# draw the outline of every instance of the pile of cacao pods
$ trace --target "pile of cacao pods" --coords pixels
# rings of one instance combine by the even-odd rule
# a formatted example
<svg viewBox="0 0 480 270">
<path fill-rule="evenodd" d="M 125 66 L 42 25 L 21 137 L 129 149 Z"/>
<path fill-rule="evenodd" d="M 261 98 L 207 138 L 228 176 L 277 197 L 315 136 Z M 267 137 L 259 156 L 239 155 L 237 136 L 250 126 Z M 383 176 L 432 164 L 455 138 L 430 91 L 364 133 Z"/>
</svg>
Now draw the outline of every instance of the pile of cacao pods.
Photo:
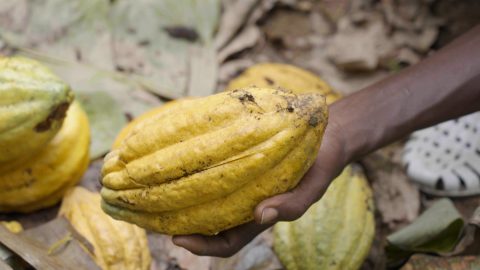
<svg viewBox="0 0 480 270">
<path fill-rule="evenodd" d="M 133 121 L 119 133 L 110 153 L 104 157 L 101 195 L 75 186 L 89 165 L 89 126 L 87 116 L 79 104 L 73 101 L 73 94 L 69 87 L 42 65 L 32 60 L 20 57 L 0 58 L 0 194 L 0 212 L 29 212 L 54 205 L 63 198 L 59 214 L 69 220 L 73 227 L 93 245 L 93 258 L 102 269 L 149 269 L 151 262 L 145 230 L 136 226 L 171 235 L 199 233 L 211 235 L 253 220 L 253 210 L 258 203 L 267 198 L 293 189 L 314 162 L 328 121 L 327 105 L 342 97 L 312 73 L 292 66 L 280 64 L 261 64 L 251 67 L 229 84 L 226 91 L 208 97 L 179 99 L 148 112 Z M 360 170 L 349 165 L 332 184 L 323 198 L 298 221 L 277 223 L 274 228 L 274 250 L 287 269 L 358 269 L 370 249 L 374 231 L 372 195 L 367 182 Z"/>
<path fill-rule="evenodd" d="M 89 126 L 87 117 L 80 105 L 73 101 L 75 97 L 69 86 L 62 81 L 47 68 L 38 62 L 22 57 L 0 57 L 0 150 L 0 212 L 29 212 L 54 205 L 60 201 L 66 190 L 76 184 L 88 166 L 89 160 Z"/>
<path fill-rule="evenodd" d="M 13 212 L 27 213 L 54 205 L 63 199 L 59 215 L 66 217 L 75 229 L 89 241 L 94 248 L 92 257 L 102 269 L 137 269 L 146 270 L 150 268 L 151 259 L 145 230 L 129 223 L 113 220 L 100 209 L 100 194 L 90 192 L 80 187 L 74 187 L 79 181 L 89 165 L 89 150 L 90 134 L 88 118 L 79 103 L 75 101 L 70 87 L 39 62 L 23 57 L 0 57 L 0 212 L 6 213 Z M 21 225 L 14 221 L 1 223 L 13 232 L 21 232 Z"/>
</svg>

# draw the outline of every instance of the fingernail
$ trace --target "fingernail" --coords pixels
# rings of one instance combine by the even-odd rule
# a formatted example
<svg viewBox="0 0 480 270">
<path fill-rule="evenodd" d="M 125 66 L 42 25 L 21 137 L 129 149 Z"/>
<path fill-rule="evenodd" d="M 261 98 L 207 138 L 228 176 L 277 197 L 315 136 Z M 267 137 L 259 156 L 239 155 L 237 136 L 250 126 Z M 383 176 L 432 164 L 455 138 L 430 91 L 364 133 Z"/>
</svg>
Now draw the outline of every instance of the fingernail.
<svg viewBox="0 0 480 270">
<path fill-rule="evenodd" d="M 266 224 L 273 223 L 276 219 L 278 216 L 278 212 L 276 209 L 272 208 L 265 208 L 262 212 L 262 214 L 260 224 Z"/>
<path fill-rule="evenodd" d="M 182 245 L 183 237 L 179 236 L 173 236 L 172 239 L 172 241 L 175 245 L 180 246 Z"/>
</svg>

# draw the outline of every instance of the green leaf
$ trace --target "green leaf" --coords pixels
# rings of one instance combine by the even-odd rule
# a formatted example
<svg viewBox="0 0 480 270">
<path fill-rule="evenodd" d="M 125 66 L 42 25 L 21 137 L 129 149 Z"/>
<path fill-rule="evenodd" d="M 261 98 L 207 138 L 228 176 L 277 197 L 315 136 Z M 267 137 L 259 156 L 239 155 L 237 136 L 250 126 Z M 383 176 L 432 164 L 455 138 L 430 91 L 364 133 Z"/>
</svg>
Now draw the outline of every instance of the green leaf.
<svg viewBox="0 0 480 270">
<path fill-rule="evenodd" d="M 449 199 L 440 199 L 420 216 L 411 224 L 399 231 L 387 237 L 387 245 L 386 249 L 388 261 L 392 264 L 407 257 L 416 252 L 436 253 L 449 252 L 454 248 L 460 237 L 464 224 L 463 219 Z"/>
<path fill-rule="evenodd" d="M 117 0 L 113 6 L 110 14 L 112 29 L 112 43 L 115 65 L 121 69 L 137 76 L 147 85 L 149 90 L 160 95 L 167 93 L 169 97 L 194 96 L 204 96 L 214 92 L 217 78 L 217 65 L 216 53 L 212 41 L 219 15 L 219 0 L 202 1 L 190 0 L 164 0 L 160 1 L 144 0 L 139 1 Z"/>
<path fill-rule="evenodd" d="M 110 95 L 102 91 L 94 91 L 90 92 L 83 92 L 77 93 L 77 98 L 83 106 L 89 117 L 92 139 L 90 147 L 90 157 L 92 160 L 102 156 L 104 154 L 110 149 L 117 135 L 123 127 L 127 124 L 127 120 L 120 107 Z"/>
</svg>

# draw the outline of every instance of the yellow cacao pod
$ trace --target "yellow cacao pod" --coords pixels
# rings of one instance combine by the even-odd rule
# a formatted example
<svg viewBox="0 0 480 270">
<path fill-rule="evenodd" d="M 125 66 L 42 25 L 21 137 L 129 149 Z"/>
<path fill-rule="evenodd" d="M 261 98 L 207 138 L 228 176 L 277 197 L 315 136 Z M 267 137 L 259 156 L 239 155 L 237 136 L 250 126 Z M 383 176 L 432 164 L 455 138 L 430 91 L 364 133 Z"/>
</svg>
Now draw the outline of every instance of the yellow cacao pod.
<svg viewBox="0 0 480 270">
<path fill-rule="evenodd" d="M 68 108 L 73 99 L 73 94 L 68 85 L 63 82 L 47 68 L 36 61 L 21 57 L 0 57 L 0 166 L 16 161 L 21 164 L 23 160 L 37 152 L 53 138 L 60 128 Z"/>
<path fill-rule="evenodd" d="M 69 220 L 72 226 L 83 236 L 90 242 L 94 249 L 93 257 L 95 261 L 103 270 L 124 269 L 146 270 L 150 269 L 151 259 L 146 232 L 142 229 L 132 224 L 112 219 L 101 210 L 101 199 L 99 194 L 91 192 L 81 187 L 76 187 L 68 190 L 62 202 L 59 214 Z"/>
<path fill-rule="evenodd" d="M 278 87 L 289 89 L 297 93 L 317 92 L 326 96 L 326 100 L 327 104 L 330 104 L 341 98 L 342 95 L 332 90 L 328 84 L 314 74 L 308 71 L 291 65 L 276 63 L 260 63 L 262 64 L 257 64 L 247 69 L 239 76 L 231 81 L 227 86 L 227 90 L 232 90 L 250 86 L 275 88 Z"/>
<path fill-rule="evenodd" d="M 349 166 L 344 169 L 341 175 L 334 180 L 320 201 L 311 206 L 301 218 L 292 222 L 279 222 L 274 227 L 274 250 L 287 270 L 316 270 L 331 269 L 348 270 L 359 269 L 369 252 L 374 236 L 375 226 L 372 193 L 367 181 L 359 169 Z"/>
<path fill-rule="evenodd" d="M 181 99 L 172 101 L 166 103 L 162 106 L 154 108 L 144 113 L 130 122 L 120 131 L 115 140 L 112 146 L 112 149 L 115 149 L 119 147 L 124 139 L 128 136 L 133 129 L 138 128 L 147 120 L 162 112 L 167 109 L 173 104 L 177 102 L 182 102 L 189 99 L 190 98 L 185 98 Z"/>
<path fill-rule="evenodd" d="M 68 188 L 76 184 L 79 180 L 88 166 L 89 160 L 89 140 L 90 134 L 87 116 L 78 103 L 73 103 L 67 112 L 66 118 L 60 130 L 57 134 L 40 152 L 32 154 L 32 158 L 20 166 L 8 171 L 4 171 L 0 172 L 0 212 L 28 212 L 51 206 L 58 202 Z"/>
<path fill-rule="evenodd" d="M 117 219 L 121 219 L 158 232 L 175 235 L 196 233 L 213 234 L 252 220 L 254 208 L 260 201 L 293 188 L 315 160 L 327 121 L 327 109 L 324 96 L 314 93 L 296 95 L 287 90 L 260 88 L 245 88 L 172 104 L 164 114 L 158 114 L 147 121 L 142 128 L 134 130 L 123 142 L 119 148 L 109 153 L 105 158 L 103 170 L 102 206 L 105 212 Z"/>
</svg>

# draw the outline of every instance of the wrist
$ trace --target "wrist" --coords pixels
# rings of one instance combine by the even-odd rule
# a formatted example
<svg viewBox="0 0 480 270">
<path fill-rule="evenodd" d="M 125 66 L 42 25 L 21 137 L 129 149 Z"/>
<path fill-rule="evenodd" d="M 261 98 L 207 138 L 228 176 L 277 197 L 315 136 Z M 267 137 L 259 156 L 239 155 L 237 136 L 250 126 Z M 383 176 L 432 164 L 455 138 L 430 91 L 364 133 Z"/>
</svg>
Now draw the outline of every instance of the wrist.
<svg viewBox="0 0 480 270">
<path fill-rule="evenodd" d="M 336 147 L 338 150 L 338 155 L 342 166 L 346 165 L 355 159 L 355 145 L 351 136 L 352 133 L 348 131 L 349 126 L 345 125 L 346 122 L 342 113 L 341 106 L 337 106 L 341 100 L 336 102 L 329 106 L 329 118 L 327 127 L 325 133 L 325 137 L 335 138 L 334 143 L 338 145 Z"/>
</svg>

